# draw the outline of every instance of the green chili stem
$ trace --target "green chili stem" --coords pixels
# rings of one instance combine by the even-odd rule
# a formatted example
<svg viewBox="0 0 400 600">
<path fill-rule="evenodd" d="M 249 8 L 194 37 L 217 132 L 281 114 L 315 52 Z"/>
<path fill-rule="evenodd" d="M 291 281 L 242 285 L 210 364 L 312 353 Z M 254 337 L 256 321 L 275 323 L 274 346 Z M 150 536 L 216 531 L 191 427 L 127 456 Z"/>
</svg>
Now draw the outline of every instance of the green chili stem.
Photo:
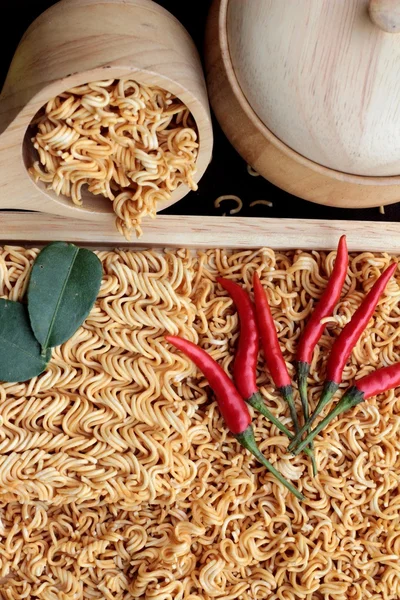
<svg viewBox="0 0 400 600">
<path fill-rule="evenodd" d="M 275 468 L 265 457 L 259 449 L 255 440 L 253 429 L 250 425 L 245 431 L 239 434 L 235 435 L 236 438 L 242 446 L 252 453 L 255 458 L 271 472 L 276 478 L 279 481 L 300 500 L 304 500 L 305 498 L 301 492 L 292 484 L 278 471 Z"/>
<path fill-rule="evenodd" d="M 304 418 L 304 424 L 308 422 L 309 416 L 309 410 L 307 388 L 307 380 L 309 373 L 309 367 L 308 363 L 302 362 L 297 363 L 297 371 L 298 387 L 302 406 Z"/>
<path fill-rule="evenodd" d="M 271 422 L 283 433 L 291 440 L 294 439 L 294 435 L 267 407 L 260 393 L 258 392 L 250 397 L 247 401 L 253 408 L 262 414 Z M 305 453 L 312 458 L 311 452 L 309 449 L 305 449 Z"/>
<path fill-rule="evenodd" d="M 293 389 L 291 385 L 283 386 L 278 388 L 281 395 L 287 404 L 288 405 L 291 417 L 296 433 L 299 431 L 299 425 L 293 395 Z"/>
<path fill-rule="evenodd" d="M 343 397 L 324 419 L 320 421 L 316 427 L 309 433 L 305 439 L 301 441 L 294 451 L 295 455 L 299 454 L 314 438 L 325 427 L 337 416 L 362 402 L 364 398 L 364 394 L 355 388 L 353 387 Z"/>
<path fill-rule="evenodd" d="M 266 417 L 270 421 L 283 433 L 290 439 L 294 439 L 294 434 L 271 412 L 267 407 L 260 393 L 257 392 L 250 397 L 247 401 L 251 406 Z"/>
<path fill-rule="evenodd" d="M 310 366 L 307 362 L 298 362 L 297 366 L 298 376 L 298 386 L 303 412 L 305 425 L 308 421 L 309 417 L 309 409 L 307 387 L 307 379 L 309 374 Z M 318 473 L 314 450 L 314 446 L 313 441 L 310 445 L 310 455 L 312 464 L 313 476 L 315 477 Z M 307 433 L 311 432 L 310 431 L 310 427 L 307 427 Z"/>
<path fill-rule="evenodd" d="M 332 381 L 326 382 L 320 399 L 317 406 L 314 411 L 300 430 L 291 442 L 287 450 L 292 451 L 297 448 L 303 435 L 311 426 L 315 419 L 329 402 L 336 392 L 340 385 Z"/>
</svg>

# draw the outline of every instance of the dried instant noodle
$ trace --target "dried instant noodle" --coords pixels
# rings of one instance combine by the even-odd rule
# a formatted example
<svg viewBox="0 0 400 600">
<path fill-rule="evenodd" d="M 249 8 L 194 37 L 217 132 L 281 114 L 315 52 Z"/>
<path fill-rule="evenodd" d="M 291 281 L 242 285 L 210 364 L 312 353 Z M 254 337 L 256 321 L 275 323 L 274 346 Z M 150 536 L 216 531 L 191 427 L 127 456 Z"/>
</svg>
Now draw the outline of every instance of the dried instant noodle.
<svg viewBox="0 0 400 600">
<path fill-rule="evenodd" d="M 334 253 L 261 251 L 180 251 L 99 252 L 105 271 L 101 292 L 88 320 L 70 341 L 54 351 L 48 371 L 27 383 L 0 385 L 0 599 L 36 598 L 46 600 L 106 599 L 209 600 L 216 598 L 250 600 L 329 600 L 394 599 L 400 597 L 400 461 L 399 457 L 400 401 L 393 390 L 360 406 L 333 422 L 314 443 L 320 474 L 313 480 L 309 460 L 303 455 L 294 458 L 286 453 L 287 440 L 260 415 L 253 415 L 257 440 L 268 459 L 302 489 L 308 500 L 301 504 L 229 436 L 205 381 L 188 360 L 164 342 L 165 332 L 180 334 L 202 345 L 230 372 L 238 330 L 238 318 L 227 293 L 215 284 L 216 274 L 231 278 L 250 288 L 255 268 L 268 292 L 286 361 L 293 361 L 300 331 L 323 289 L 334 262 Z M 399 319 L 400 274 L 391 282 L 344 372 L 345 383 L 378 367 L 400 360 Z M 366 253 L 352 257 L 344 294 L 315 352 L 309 389 L 315 402 L 323 384 L 325 360 L 335 337 L 391 257 Z M 0 251 L 0 296 L 21 300 L 36 250 L 7 247 Z M 258 383 L 271 409 L 290 427 L 286 404 L 274 391 L 260 353 Z"/>
<path fill-rule="evenodd" d="M 184 104 L 170 93 L 160 88 L 146 86 L 127 79 L 94 82 L 71 89 L 48 102 L 33 123 L 35 135 L 31 138 L 39 158 L 29 170 L 36 181 L 42 181 L 57 193 L 71 198 L 75 204 L 82 205 L 82 189 L 85 185 L 92 194 L 101 195 L 112 201 L 118 230 L 129 238 L 131 231 L 141 234 L 141 219 L 147 215 L 155 218 L 158 202 L 169 199 L 172 192 L 183 183 L 195 190 L 197 186 L 193 179 L 198 151 L 197 133 L 190 112 Z"/>
</svg>

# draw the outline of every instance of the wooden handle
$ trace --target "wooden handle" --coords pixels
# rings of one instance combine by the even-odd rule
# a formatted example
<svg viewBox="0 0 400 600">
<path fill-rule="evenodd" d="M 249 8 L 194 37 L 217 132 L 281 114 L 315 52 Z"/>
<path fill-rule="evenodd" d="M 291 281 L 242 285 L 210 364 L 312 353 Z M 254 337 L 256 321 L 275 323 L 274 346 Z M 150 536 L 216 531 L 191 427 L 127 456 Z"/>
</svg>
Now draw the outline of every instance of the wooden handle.
<svg viewBox="0 0 400 600">
<path fill-rule="evenodd" d="M 372 22 L 383 31 L 389 33 L 400 33 L 400 0 L 370 0 L 369 7 L 369 12 Z"/>
</svg>

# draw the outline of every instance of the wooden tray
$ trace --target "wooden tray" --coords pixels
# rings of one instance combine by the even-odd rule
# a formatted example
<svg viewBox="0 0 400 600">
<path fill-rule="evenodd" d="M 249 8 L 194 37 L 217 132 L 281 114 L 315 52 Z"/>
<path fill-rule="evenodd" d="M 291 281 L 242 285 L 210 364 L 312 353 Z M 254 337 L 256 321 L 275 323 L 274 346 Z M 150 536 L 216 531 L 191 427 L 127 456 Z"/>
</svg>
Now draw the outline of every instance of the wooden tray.
<svg viewBox="0 0 400 600">
<path fill-rule="evenodd" d="M 0 212 L 0 236 L 3 243 L 44 243 L 52 241 L 64 241 L 101 246 L 140 247 L 244 248 L 270 247 L 274 249 L 300 249 L 331 250 L 336 248 L 339 236 L 346 233 L 350 251 L 387 252 L 400 255 L 400 223 L 353 221 L 231 217 L 212 217 L 177 215 L 158 215 L 155 220 L 145 219 L 143 223 L 143 236 L 139 239 L 134 238 L 128 243 L 115 228 L 113 215 L 110 215 L 108 226 L 103 223 L 93 222 L 37 213 L 28 213 L 9 211 Z"/>
</svg>

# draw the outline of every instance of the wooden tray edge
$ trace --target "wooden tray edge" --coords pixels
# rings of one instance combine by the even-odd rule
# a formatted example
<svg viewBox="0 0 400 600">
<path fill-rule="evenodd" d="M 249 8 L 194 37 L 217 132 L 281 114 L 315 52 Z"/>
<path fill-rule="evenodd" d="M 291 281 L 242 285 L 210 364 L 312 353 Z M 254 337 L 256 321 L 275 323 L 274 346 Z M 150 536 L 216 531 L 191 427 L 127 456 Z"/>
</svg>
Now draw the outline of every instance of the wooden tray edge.
<svg viewBox="0 0 400 600">
<path fill-rule="evenodd" d="M 143 225 L 143 236 L 139 239 L 134 238 L 129 243 L 118 233 L 113 224 L 107 224 L 37 213 L 8 212 L 0 212 L 0 243 L 42 243 L 56 240 L 101 246 L 136 247 L 170 247 L 250 249 L 264 247 L 270 247 L 274 249 L 291 249 L 328 250 L 335 249 L 340 235 L 347 234 L 349 251 L 387 252 L 400 255 L 400 222 L 371 222 L 361 221 L 290 219 L 242 217 L 224 217 L 173 215 L 158 215 L 155 220 L 146 219 Z"/>
</svg>

